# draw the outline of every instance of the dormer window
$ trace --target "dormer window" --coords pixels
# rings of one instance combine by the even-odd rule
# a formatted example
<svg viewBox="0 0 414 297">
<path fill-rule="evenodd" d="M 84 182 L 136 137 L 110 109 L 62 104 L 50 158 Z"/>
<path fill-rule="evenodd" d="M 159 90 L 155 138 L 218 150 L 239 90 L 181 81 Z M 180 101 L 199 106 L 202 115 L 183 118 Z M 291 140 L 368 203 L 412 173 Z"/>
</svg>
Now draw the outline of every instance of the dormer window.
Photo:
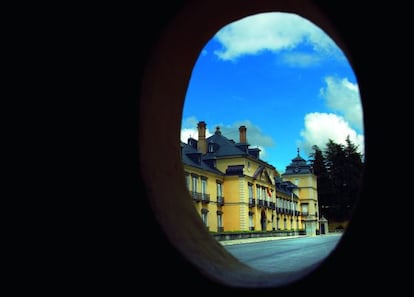
<svg viewBox="0 0 414 297">
<path fill-rule="evenodd" d="M 208 145 L 208 151 L 209 153 L 213 153 L 214 151 L 214 143 L 213 142 L 209 142 Z"/>
<path fill-rule="evenodd" d="M 196 149 L 197 147 L 197 141 L 193 138 L 189 137 L 191 138 L 188 138 L 188 145 L 189 145 L 194 148 Z"/>
</svg>

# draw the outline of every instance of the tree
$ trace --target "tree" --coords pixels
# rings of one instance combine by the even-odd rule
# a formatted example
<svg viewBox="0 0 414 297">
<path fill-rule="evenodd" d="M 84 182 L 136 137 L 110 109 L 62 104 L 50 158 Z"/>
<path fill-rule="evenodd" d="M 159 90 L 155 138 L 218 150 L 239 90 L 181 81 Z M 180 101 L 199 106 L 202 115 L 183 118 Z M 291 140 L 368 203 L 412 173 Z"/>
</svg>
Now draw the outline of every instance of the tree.
<svg viewBox="0 0 414 297">
<path fill-rule="evenodd" d="M 326 166 L 326 161 L 322 151 L 317 145 L 312 146 L 313 151 L 310 155 L 310 159 L 309 161 L 312 167 L 313 171 L 317 178 L 318 190 L 318 199 L 321 215 L 325 216 L 326 218 L 329 217 L 329 209 L 333 188 L 332 189 Z"/>
<path fill-rule="evenodd" d="M 363 158 L 362 154 L 357 151 L 358 147 L 351 142 L 348 135 L 345 141 L 345 145 L 335 143 L 332 139 L 329 139 L 324 152 L 317 146 L 312 147 L 314 152 L 310 154 L 311 162 L 314 172 L 317 177 L 318 185 L 318 197 L 321 214 L 325 216 L 328 220 L 335 221 L 340 221 L 349 220 L 352 214 L 353 209 L 359 196 L 359 191 L 362 185 Z"/>
<path fill-rule="evenodd" d="M 345 157 L 347 161 L 345 165 L 345 170 L 346 174 L 344 177 L 346 185 L 344 199 L 343 204 L 347 211 L 348 212 L 347 216 L 350 217 L 353 210 L 357 202 L 357 198 L 359 197 L 359 193 L 362 186 L 362 174 L 364 166 L 363 161 L 363 155 L 357 152 L 358 147 L 351 142 L 348 135 L 346 139 L 346 144 L 344 148 Z"/>
</svg>

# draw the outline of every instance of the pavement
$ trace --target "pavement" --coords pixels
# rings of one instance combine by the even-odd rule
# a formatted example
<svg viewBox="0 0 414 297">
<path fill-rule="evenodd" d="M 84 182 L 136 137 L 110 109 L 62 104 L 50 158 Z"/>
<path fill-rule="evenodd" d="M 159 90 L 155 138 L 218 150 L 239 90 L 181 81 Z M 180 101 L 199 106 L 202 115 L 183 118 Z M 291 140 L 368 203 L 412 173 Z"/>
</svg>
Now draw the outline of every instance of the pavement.
<svg viewBox="0 0 414 297">
<path fill-rule="evenodd" d="M 309 235 L 299 235 L 295 236 L 281 236 L 265 237 L 251 238 L 237 239 L 227 240 L 217 241 L 223 245 L 230 245 L 248 243 L 260 242 L 267 241 L 278 240 L 295 238 L 302 237 L 309 237 Z M 344 233 L 342 232 L 331 232 L 323 235 L 315 235 L 318 236 L 342 235 Z"/>
<path fill-rule="evenodd" d="M 225 240 L 219 241 L 223 246 L 239 244 L 248 243 L 260 242 L 267 241 L 279 240 L 293 238 L 302 237 L 306 237 L 306 235 L 299 235 L 297 236 L 281 236 L 265 237 L 251 238 L 239 239 Z"/>
</svg>

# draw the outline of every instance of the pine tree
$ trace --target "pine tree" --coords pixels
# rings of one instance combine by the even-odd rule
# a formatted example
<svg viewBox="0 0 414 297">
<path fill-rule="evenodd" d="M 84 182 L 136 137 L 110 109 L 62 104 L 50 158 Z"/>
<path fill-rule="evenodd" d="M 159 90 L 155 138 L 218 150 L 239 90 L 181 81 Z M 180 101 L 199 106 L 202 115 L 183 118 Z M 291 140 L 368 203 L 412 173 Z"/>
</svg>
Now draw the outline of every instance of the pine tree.
<svg viewBox="0 0 414 297">
<path fill-rule="evenodd" d="M 318 201 L 319 205 L 320 215 L 328 219 L 332 218 L 331 211 L 331 202 L 333 194 L 333 189 L 331 186 L 331 182 L 327 171 L 327 167 L 325 158 L 322 151 L 318 146 L 314 145 L 312 148 L 314 152 L 310 154 L 310 159 L 309 161 L 312 167 L 313 171 L 317 178 L 318 190 Z"/>
<path fill-rule="evenodd" d="M 330 221 L 346 221 L 350 219 L 354 208 L 357 202 L 362 184 L 363 160 L 363 155 L 358 152 L 358 147 L 351 142 L 348 135 L 344 145 L 336 143 L 331 139 L 328 140 L 324 152 L 317 146 L 312 147 L 314 152 L 310 154 L 310 161 L 318 182 L 318 197 L 321 214 Z"/>
</svg>

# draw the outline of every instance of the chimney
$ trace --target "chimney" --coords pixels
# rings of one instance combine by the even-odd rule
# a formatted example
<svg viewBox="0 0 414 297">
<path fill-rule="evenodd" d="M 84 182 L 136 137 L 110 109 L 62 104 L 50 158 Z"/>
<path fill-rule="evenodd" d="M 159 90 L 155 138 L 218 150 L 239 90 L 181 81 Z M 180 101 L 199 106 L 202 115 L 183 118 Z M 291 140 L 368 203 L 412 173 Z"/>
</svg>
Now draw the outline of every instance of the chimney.
<svg viewBox="0 0 414 297">
<path fill-rule="evenodd" d="M 244 125 L 239 127 L 240 137 L 240 143 L 246 144 L 247 143 L 246 134 L 246 128 Z"/>
<path fill-rule="evenodd" d="M 197 148 L 202 154 L 206 154 L 207 150 L 206 133 L 206 124 L 204 121 L 200 121 L 197 126 L 198 128 L 198 139 Z"/>
</svg>

